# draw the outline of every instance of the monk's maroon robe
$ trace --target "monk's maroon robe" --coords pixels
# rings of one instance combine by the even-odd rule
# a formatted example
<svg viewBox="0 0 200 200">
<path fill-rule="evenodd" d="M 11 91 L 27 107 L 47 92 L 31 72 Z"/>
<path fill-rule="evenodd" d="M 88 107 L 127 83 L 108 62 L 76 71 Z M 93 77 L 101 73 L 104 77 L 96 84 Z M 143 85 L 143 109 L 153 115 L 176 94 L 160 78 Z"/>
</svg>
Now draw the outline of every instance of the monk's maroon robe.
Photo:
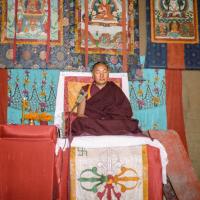
<svg viewBox="0 0 200 200">
<path fill-rule="evenodd" d="M 79 117 L 73 121 L 72 126 L 72 136 L 87 135 L 117 135 L 130 134 L 143 135 L 140 130 L 138 126 L 138 120 L 132 118 L 132 111 L 130 103 L 126 96 L 120 88 L 112 82 L 108 82 L 101 90 L 97 88 L 93 82 L 91 89 L 91 93 L 92 97 L 87 100 L 86 101 L 85 115 L 88 117 Z M 87 91 L 88 85 L 82 88 Z M 95 90 L 99 90 L 95 92 Z"/>
</svg>

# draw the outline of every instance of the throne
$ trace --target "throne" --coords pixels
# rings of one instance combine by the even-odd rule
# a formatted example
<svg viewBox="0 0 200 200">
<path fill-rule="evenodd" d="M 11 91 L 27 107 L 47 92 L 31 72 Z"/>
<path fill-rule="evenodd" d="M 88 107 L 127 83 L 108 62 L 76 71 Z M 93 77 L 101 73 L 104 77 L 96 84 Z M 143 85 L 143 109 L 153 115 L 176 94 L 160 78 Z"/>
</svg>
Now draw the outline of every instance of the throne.
<svg viewBox="0 0 200 200">
<path fill-rule="evenodd" d="M 70 195 L 72 199 L 78 199 L 82 196 L 92 199 L 98 198 L 102 199 L 106 196 L 111 199 L 114 198 L 118 199 L 122 198 L 126 198 L 130 199 L 134 196 L 135 199 L 162 199 L 162 183 L 166 183 L 166 175 L 167 155 L 163 146 L 156 140 L 153 141 L 149 138 L 129 136 L 109 136 L 109 132 L 106 136 L 86 136 L 74 137 L 71 144 L 70 153 Z M 67 126 L 65 124 L 67 113 L 71 111 L 75 104 L 77 97 L 82 86 L 92 82 L 91 73 L 67 72 L 61 72 L 58 85 L 55 116 L 54 124 L 60 128 L 61 136 L 65 136 Z M 127 74 L 125 73 L 110 73 L 110 79 L 118 85 L 129 99 L 129 90 Z"/>
</svg>

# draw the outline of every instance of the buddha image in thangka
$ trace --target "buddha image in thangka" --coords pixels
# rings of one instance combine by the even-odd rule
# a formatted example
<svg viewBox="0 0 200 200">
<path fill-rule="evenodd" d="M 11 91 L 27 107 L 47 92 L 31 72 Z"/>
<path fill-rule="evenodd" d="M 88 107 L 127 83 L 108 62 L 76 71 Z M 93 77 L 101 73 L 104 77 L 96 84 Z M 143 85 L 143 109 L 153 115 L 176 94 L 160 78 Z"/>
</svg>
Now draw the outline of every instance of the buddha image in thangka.
<svg viewBox="0 0 200 200">
<path fill-rule="evenodd" d="M 121 13 L 122 11 L 118 9 L 121 8 L 120 5 L 117 5 L 117 1 L 101 0 L 103 1 L 93 1 L 89 14 L 89 19 L 91 23 L 95 23 L 99 24 L 103 23 L 110 24 L 118 24 L 120 20 L 121 16 Z"/>
<path fill-rule="evenodd" d="M 122 1 L 120 0 L 88 0 L 88 42 L 89 52 L 105 53 L 113 53 L 117 51 L 121 52 L 122 46 Z M 132 37 L 133 31 L 133 0 L 129 0 L 124 2 L 126 2 L 125 8 L 126 12 L 126 32 L 129 32 Z M 81 30 L 78 30 L 78 37 L 80 47 L 76 49 L 80 50 L 79 48 L 84 48 L 85 44 L 85 8 L 84 1 L 81 1 L 81 6 L 79 7 L 81 10 L 81 20 Z M 128 48 L 133 41 L 127 39 L 129 44 L 127 46 Z M 131 11 L 132 15 L 127 14 Z"/>
<path fill-rule="evenodd" d="M 51 40 L 58 40 L 58 16 L 59 0 L 51 1 L 49 6 L 47 1 L 48 0 L 18 0 L 17 9 L 17 17 L 15 20 L 15 11 L 16 1 L 9 0 L 5 3 L 3 3 L 3 9 L 6 14 L 4 18 L 3 22 L 7 28 L 3 31 L 4 39 L 13 39 L 15 34 L 15 23 L 16 25 L 16 38 L 18 41 L 23 40 L 30 41 L 39 40 L 43 40 L 43 41 L 47 39 L 47 34 L 50 29 L 51 34 L 50 33 Z M 51 20 L 49 23 L 48 20 L 48 10 L 50 6 L 50 10 L 51 16 L 50 18 Z M 51 25 L 49 29 L 48 23 Z"/>
</svg>

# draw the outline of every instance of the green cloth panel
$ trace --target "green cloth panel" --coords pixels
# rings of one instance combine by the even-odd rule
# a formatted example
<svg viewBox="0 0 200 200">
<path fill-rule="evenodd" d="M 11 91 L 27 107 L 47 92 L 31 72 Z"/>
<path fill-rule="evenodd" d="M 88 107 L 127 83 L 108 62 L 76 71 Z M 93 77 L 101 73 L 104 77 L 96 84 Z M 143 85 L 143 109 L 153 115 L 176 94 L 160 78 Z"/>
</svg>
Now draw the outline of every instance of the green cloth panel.
<svg viewBox="0 0 200 200">
<path fill-rule="evenodd" d="M 194 168 L 196 171 L 199 178 L 200 180 L 200 162 L 199 158 L 200 150 L 199 146 L 200 142 L 200 104 L 199 106 L 200 100 L 200 71 L 183 71 L 183 80 L 182 78 L 183 85 L 182 90 L 183 88 L 183 101 L 184 117 L 186 136 L 189 152 L 190 157 L 192 161 Z"/>
</svg>

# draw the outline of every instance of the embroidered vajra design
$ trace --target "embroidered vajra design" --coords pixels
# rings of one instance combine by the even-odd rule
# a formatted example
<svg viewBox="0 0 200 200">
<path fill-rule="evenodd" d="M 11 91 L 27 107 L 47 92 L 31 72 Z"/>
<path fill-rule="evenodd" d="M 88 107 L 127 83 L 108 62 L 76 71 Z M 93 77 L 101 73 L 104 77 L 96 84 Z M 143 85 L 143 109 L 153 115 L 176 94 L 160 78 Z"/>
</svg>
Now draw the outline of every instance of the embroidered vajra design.
<svg viewBox="0 0 200 200">
<path fill-rule="evenodd" d="M 80 183 L 82 189 L 88 191 L 96 193 L 97 197 L 101 200 L 102 200 L 104 196 L 107 196 L 107 199 L 110 200 L 112 199 L 112 194 L 119 200 L 122 195 L 122 193 L 124 193 L 129 190 L 132 190 L 137 187 L 140 178 L 135 170 L 131 168 L 121 167 L 119 174 L 113 175 L 110 174 L 106 175 L 98 173 L 97 167 L 94 167 L 90 169 L 86 169 L 81 172 L 80 177 L 78 180 Z M 99 191 L 99 187 L 103 185 L 104 188 L 103 191 Z M 117 186 L 119 186 L 121 191 L 119 192 L 118 193 Z M 88 178 L 88 173 L 92 175 Z M 89 185 L 93 185 L 91 187 L 87 186 Z"/>
</svg>

